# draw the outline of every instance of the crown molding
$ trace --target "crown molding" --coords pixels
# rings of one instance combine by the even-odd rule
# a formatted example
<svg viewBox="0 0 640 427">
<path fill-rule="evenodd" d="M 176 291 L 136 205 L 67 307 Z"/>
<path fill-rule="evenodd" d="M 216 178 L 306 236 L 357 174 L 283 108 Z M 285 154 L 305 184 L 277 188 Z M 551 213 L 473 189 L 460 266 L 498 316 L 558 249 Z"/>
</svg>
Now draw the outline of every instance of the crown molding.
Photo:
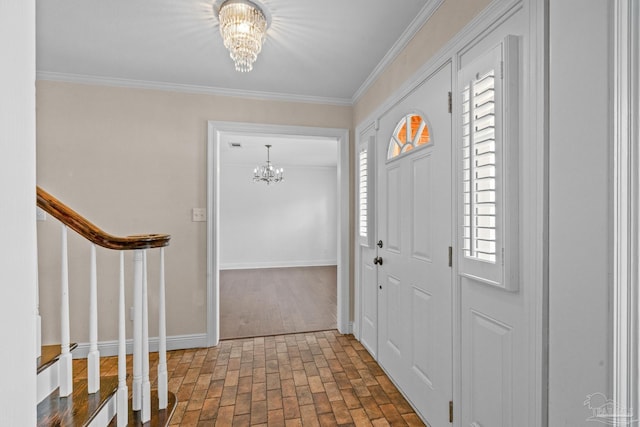
<svg viewBox="0 0 640 427">
<path fill-rule="evenodd" d="M 378 64 L 354 94 L 350 104 L 354 105 L 360 98 L 373 84 L 387 67 L 392 63 L 422 27 L 445 0 L 431 0 L 426 3 L 418 14 L 395 43 Z"/>
<path fill-rule="evenodd" d="M 433 73 L 448 62 L 456 55 L 466 49 L 473 39 L 480 36 L 486 29 L 494 26 L 498 22 L 521 8 L 524 0 L 494 0 L 454 36 L 402 84 L 377 107 L 356 125 L 356 135 L 360 134 L 369 126 L 373 126 L 377 129 L 379 118 L 392 108 L 395 104 L 408 95 L 427 79 Z"/>
<path fill-rule="evenodd" d="M 150 81 L 114 78 L 76 74 L 42 71 L 38 71 L 35 78 L 39 81 L 55 81 L 81 84 L 105 86 L 169 91 L 198 94 L 224 96 L 251 99 L 289 102 L 310 103 L 341 106 L 352 106 L 351 99 L 300 95 L 270 92 L 251 91 L 216 87 L 182 84 Z"/>
<path fill-rule="evenodd" d="M 36 79 L 40 81 L 54 81 L 91 85 L 158 90 L 198 94 L 224 96 L 249 99 L 306 103 L 342 106 L 353 106 L 359 99 L 373 84 L 382 73 L 397 57 L 406 46 L 444 1 L 445 0 L 430 0 L 424 6 L 398 39 L 354 94 L 351 99 L 302 95 L 272 92 L 254 91 L 207 86 L 118 78 L 68 73 L 45 71 L 37 71 Z"/>
</svg>

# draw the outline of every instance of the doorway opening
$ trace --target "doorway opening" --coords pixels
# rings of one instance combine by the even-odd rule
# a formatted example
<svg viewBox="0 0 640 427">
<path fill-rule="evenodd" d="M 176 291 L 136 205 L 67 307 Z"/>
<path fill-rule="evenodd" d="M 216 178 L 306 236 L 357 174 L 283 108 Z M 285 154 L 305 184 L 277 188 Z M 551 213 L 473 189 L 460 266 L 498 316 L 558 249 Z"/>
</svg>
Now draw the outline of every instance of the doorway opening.
<svg viewBox="0 0 640 427">
<path fill-rule="evenodd" d="M 230 134 L 222 136 L 220 150 L 220 231 L 219 235 L 220 338 L 226 339 L 274 335 L 336 329 L 337 219 L 337 142 L 335 138 L 305 138 L 293 136 L 235 135 Z M 282 169 L 284 179 L 278 182 L 255 181 L 254 176 L 264 177 L 258 170 L 265 166 L 268 158 L 276 179 Z"/>
<path fill-rule="evenodd" d="M 209 122 L 208 142 L 207 235 L 207 339 L 210 346 L 216 345 L 220 339 L 325 329 L 327 320 L 342 333 L 350 333 L 349 312 L 348 130 L 224 122 Z M 266 161 L 266 145 L 271 145 L 271 160 L 276 167 L 285 169 L 285 179 L 279 184 L 252 183 L 253 169 Z M 326 304 L 314 312 L 315 300 L 323 298 L 336 306 L 327 314 Z M 295 238 L 303 235 L 313 237 L 302 243 Z M 235 308 L 245 304 L 241 312 Z"/>
</svg>

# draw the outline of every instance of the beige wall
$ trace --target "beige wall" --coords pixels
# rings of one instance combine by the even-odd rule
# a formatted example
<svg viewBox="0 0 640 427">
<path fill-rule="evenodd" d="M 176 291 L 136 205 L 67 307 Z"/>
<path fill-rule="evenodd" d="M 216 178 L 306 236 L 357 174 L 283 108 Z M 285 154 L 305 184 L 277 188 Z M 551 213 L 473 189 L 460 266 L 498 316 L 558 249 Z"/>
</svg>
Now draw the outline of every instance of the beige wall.
<svg viewBox="0 0 640 427">
<path fill-rule="evenodd" d="M 489 4 L 491 0 L 446 0 L 401 53 L 353 107 L 245 99 L 220 96 L 42 81 L 37 83 L 37 180 L 40 185 L 109 232 L 120 235 L 135 233 L 162 232 L 173 235 L 167 254 L 168 335 L 206 333 L 206 223 L 191 223 L 191 207 L 206 207 L 206 136 L 208 120 L 353 129 L 397 90 L 475 16 Z M 59 230 L 55 220 L 39 223 L 40 288 L 44 342 L 59 341 Z M 87 245 L 78 238 L 70 236 L 72 322 L 72 339 L 79 342 L 88 342 L 87 311 L 89 270 Z M 117 255 L 99 248 L 100 340 L 115 339 L 117 304 Z M 155 267 L 157 260 L 151 255 L 151 317 L 156 316 Z M 351 130 L 350 157 L 354 155 L 353 134 Z M 127 261 L 127 275 L 131 276 L 131 257 Z M 127 290 L 128 307 L 132 304 L 131 289 Z M 350 211 L 354 213 L 354 198 L 350 197 Z M 151 322 L 151 336 L 155 335 L 155 323 Z M 353 189 L 353 170 L 349 186 Z M 353 282 L 351 312 L 353 317 Z M 353 238 L 349 249 L 353 253 Z"/>
<path fill-rule="evenodd" d="M 404 49 L 386 69 L 375 82 L 359 99 L 354 108 L 354 128 L 397 90 L 440 50 L 451 39 L 489 4 L 492 0 L 445 0 Z"/>
<path fill-rule="evenodd" d="M 39 81 L 37 85 L 37 183 L 108 232 L 119 235 L 154 232 L 172 234 L 171 246 L 167 249 L 167 267 L 168 335 L 206 333 L 206 222 L 191 222 L 191 207 L 206 207 L 206 144 L 208 120 L 339 128 L 350 128 L 352 123 L 351 107 L 244 99 L 163 91 L 97 86 L 56 82 Z M 39 223 L 39 242 L 41 303 L 44 342 L 59 342 L 59 226 L 54 219 Z M 75 236 L 70 236 L 72 341 L 88 342 L 88 299 L 89 255 L 88 244 Z M 118 263 L 117 254 L 98 248 L 98 265 L 100 309 L 100 341 L 116 339 L 117 285 Z M 156 275 L 157 257 L 150 253 L 150 271 L 151 319 L 156 318 Z M 132 306 L 130 279 L 126 302 Z M 156 328 L 153 320 L 150 324 L 150 335 L 155 335 Z M 127 261 L 127 275 L 131 276 L 131 256 Z"/>
</svg>

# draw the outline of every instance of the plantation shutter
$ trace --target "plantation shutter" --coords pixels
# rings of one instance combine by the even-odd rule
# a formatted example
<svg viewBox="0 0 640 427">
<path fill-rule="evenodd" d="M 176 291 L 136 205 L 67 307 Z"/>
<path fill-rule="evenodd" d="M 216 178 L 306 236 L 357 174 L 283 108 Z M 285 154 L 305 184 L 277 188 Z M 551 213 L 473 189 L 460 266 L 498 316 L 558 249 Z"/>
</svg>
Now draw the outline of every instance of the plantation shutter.
<svg viewBox="0 0 640 427">
<path fill-rule="evenodd" d="M 360 150 L 359 157 L 359 233 L 360 237 L 366 239 L 368 235 L 368 193 L 368 168 L 367 161 L 368 151 L 366 147 L 365 147 Z"/>
<path fill-rule="evenodd" d="M 460 215 L 459 240 L 461 249 L 460 274 L 481 282 L 511 290 L 517 290 L 518 248 L 518 193 L 518 157 L 517 153 L 518 133 L 517 95 L 518 91 L 518 38 L 510 35 L 500 45 L 461 68 L 458 74 L 459 124 L 460 146 Z"/>
<path fill-rule="evenodd" d="M 358 232 L 360 243 L 370 247 L 373 239 L 373 200 L 374 196 L 373 189 L 373 183 L 375 176 L 373 173 L 373 161 L 374 137 L 372 136 L 359 145 L 358 156 Z"/>
<path fill-rule="evenodd" d="M 463 87 L 462 102 L 463 117 L 462 122 L 463 156 L 464 243 L 463 248 L 465 257 L 481 260 L 492 263 L 496 262 L 496 132 L 495 69 L 490 69 L 482 74 L 478 73 Z"/>
</svg>

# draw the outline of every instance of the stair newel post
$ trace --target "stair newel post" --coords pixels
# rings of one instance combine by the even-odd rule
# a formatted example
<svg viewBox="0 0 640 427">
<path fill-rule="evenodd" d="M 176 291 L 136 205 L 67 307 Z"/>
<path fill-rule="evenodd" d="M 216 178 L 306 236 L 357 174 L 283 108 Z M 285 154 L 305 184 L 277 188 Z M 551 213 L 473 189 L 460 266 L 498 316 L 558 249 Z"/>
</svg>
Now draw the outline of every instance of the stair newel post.
<svg viewBox="0 0 640 427">
<path fill-rule="evenodd" d="M 166 408 L 168 404 L 168 380 L 166 354 L 166 320 L 165 287 L 165 278 L 164 247 L 160 247 L 160 272 L 159 295 L 159 352 L 158 375 L 158 389 L 159 409 L 161 410 Z"/>
<path fill-rule="evenodd" d="M 124 262 L 124 251 L 120 251 L 119 297 L 119 312 L 118 317 L 119 321 L 118 334 L 118 382 L 119 382 L 117 394 L 117 427 L 126 427 L 128 424 L 128 389 L 126 379 L 126 316 L 125 287 Z"/>
<path fill-rule="evenodd" d="M 61 252 L 62 256 L 61 265 L 61 355 L 59 359 L 59 393 L 61 397 L 69 396 L 73 391 L 72 368 L 72 356 L 70 350 L 70 329 L 69 306 L 69 286 L 68 271 L 67 226 L 62 224 L 61 245 Z"/>
<path fill-rule="evenodd" d="M 89 320 L 90 338 L 90 349 L 87 357 L 88 377 L 88 393 L 91 394 L 98 392 L 100 388 L 100 356 L 98 348 L 98 332 L 97 277 L 96 245 L 92 243 L 90 257 L 90 302 L 89 306 L 90 312 Z"/>
<path fill-rule="evenodd" d="M 143 250 L 134 250 L 134 298 L 133 349 L 133 360 L 132 403 L 134 412 L 142 409 L 142 300 L 143 266 Z"/>
<path fill-rule="evenodd" d="M 142 404 L 141 421 L 144 423 L 150 420 L 151 416 L 151 390 L 149 376 L 149 344 L 148 321 L 148 306 L 147 253 L 146 249 L 143 253 L 143 276 L 142 299 Z"/>
</svg>

